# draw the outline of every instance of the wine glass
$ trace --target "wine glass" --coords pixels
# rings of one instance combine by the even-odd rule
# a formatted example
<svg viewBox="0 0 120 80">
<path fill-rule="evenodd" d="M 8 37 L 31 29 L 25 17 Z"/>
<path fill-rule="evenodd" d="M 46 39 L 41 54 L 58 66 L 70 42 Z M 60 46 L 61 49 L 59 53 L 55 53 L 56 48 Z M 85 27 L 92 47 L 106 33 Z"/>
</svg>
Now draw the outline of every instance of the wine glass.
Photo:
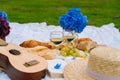
<svg viewBox="0 0 120 80">
<path fill-rule="evenodd" d="M 61 44 L 63 40 L 63 32 L 61 31 L 54 31 L 50 33 L 50 41 L 54 43 L 56 45 L 56 49 L 57 55 L 59 55 L 58 48 L 59 44 Z"/>
<path fill-rule="evenodd" d="M 64 31 L 64 37 L 69 45 L 76 37 L 75 33 L 71 31 L 69 32 L 65 31 L 67 32 Z"/>
<path fill-rule="evenodd" d="M 74 31 L 64 31 L 64 37 L 67 43 L 67 47 L 75 48 L 77 44 L 78 36 Z M 72 41 L 73 41 L 73 42 Z M 72 42 L 72 43 L 71 42 Z"/>
</svg>

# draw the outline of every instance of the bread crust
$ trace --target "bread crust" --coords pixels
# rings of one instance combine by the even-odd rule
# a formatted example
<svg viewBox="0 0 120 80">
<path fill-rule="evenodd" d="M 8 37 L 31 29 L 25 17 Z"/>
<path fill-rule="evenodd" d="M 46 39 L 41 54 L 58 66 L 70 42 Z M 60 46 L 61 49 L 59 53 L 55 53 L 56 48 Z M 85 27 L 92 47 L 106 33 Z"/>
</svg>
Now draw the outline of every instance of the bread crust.
<svg viewBox="0 0 120 80">
<path fill-rule="evenodd" d="M 32 48 L 38 46 L 44 46 L 50 49 L 55 49 L 57 47 L 55 45 L 50 42 L 43 42 L 35 40 L 29 40 L 25 41 L 19 45 L 22 47 L 28 48 Z"/>
<path fill-rule="evenodd" d="M 89 51 L 97 46 L 97 43 L 89 38 L 81 38 L 77 40 L 76 44 L 76 48 L 80 50 L 86 51 L 90 52 Z"/>
</svg>

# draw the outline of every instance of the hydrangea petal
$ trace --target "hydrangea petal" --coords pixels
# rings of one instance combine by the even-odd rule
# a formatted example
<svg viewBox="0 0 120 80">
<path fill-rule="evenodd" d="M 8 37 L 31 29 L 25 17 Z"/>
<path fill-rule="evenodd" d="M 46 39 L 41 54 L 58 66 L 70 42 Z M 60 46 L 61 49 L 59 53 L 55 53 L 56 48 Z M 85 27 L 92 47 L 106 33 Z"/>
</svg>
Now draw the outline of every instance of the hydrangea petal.
<svg viewBox="0 0 120 80">
<path fill-rule="evenodd" d="M 79 33 L 83 31 L 83 30 L 86 26 L 88 21 L 87 18 L 87 17 L 80 13 L 80 8 L 70 8 L 72 9 L 68 10 L 67 14 L 60 16 L 59 21 L 60 26 L 65 30 L 68 31 L 74 31 Z"/>
</svg>

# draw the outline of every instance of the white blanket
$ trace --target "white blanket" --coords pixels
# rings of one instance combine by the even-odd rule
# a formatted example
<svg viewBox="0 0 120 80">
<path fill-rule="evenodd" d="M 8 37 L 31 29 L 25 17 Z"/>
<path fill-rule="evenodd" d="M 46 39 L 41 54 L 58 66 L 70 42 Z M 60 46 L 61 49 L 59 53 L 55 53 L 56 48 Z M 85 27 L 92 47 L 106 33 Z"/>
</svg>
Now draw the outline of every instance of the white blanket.
<svg viewBox="0 0 120 80">
<path fill-rule="evenodd" d="M 14 43 L 19 45 L 21 43 L 26 40 L 35 39 L 35 40 L 44 41 L 49 41 L 49 37 L 50 39 L 49 35 L 51 31 L 57 31 L 55 30 L 62 31 L 62 28 L 59 26 L 50 25 L 48 26 L 45 22 L 41 23 L 29 23 L 23 24 L 15 23 L 11 22 L 10 24 L 11 30 L 9 35 L 7 36 L 6 41 L 9 43 Z M 86 37 L 90 38 L 95 41 L 99 44 L 104 44 L 112 47 L 119 48 L 120 50 L 120 33 L 118 29 L 116 29 L 114 24 L 113 23 L 109 23 L 111 24 L 104 25 L 99 28 L 94 26 L 87 26 L 82 33 L 76 33 L 79 35 L 79 39 L 81 37 Z M 5 73 L 0 71 L 0 80 L 10 80 L 10 79 Z"/>
<path fill-rule="evenodd" d="M 49 25 L 49 26 L 44 22 L 42 23 L 30 23 L 24 24 L 14 23 L 10 23 L 11 28 L 11 32 L 10 33 L 7 37 L 7 41 L 8 43 L 12 43 L 19 44 L 26 40 L 33 39 L 41 41 L 49 41 L 49 33 L 52 31 L 58 30 L 62 31 L 62 28 L 59 26 Z M 94 26 L 87 26 L 82 33 L 78 33 L 79 37 L 88 37 L 100 44 L 104 44 L 112 47 L 120 48 L 120 34 L 119 30 L 114 27 L 115 25 L 113 23 L 109 23 L 111 24 L 104 25 L 99 28 Z"/>
</svg>

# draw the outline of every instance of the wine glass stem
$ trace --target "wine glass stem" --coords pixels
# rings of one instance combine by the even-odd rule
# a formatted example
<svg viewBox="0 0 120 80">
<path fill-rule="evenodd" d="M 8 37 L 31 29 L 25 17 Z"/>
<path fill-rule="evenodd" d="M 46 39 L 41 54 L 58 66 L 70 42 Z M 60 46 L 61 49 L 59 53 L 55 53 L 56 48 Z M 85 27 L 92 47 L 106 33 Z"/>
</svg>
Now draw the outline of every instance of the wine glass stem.
<svg viewBox="0 0 120 80">
<path fill-rule="evenodd" d="M 59 56 L 59 46 L 57 44 L 56 49 L 56 56 Z"/>
<path fill-rule="evenodd" d="M 67 46 L 71 46 L 71 42 L 67 41 Z"/>
</svg>

